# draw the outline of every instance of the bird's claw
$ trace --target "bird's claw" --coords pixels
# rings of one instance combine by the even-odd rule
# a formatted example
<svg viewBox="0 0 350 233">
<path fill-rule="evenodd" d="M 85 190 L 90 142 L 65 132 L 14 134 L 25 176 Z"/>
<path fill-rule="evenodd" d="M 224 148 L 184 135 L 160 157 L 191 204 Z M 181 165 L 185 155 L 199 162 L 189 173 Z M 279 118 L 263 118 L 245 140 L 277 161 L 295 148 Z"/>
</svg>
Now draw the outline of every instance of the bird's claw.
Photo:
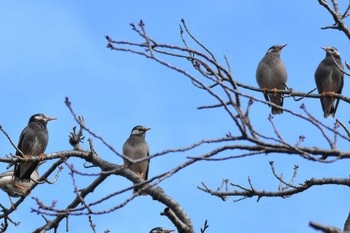
<svg viewBox="0 0 350 233">
<path fill-rule="evenodd" d="M 265 93 L 269 91 L 271 91 L 275 92 L 274 95 L 277 93 L 278 89 L 276 88 L 269 89 L 265 87 L 263 88 L 262 89 L 264 93 Z"/>
<path fill-rule="evenodd" d="M 277 94 L 278 89 L 276 88 L 272 88 L 271 90 L 275 93 L 272 95 L 276 96 Z"/>
<path fill-rule="evenodd" d="M 325 91 L 320 94 L 323 96 L 328 96 L 333 97 L 336 93 L 333 91 L 327 92 Z"/>
<path fill-rule="evenodd" d="M 39 154 L 39 157 L 42 159 L 40 160 L 44 160 L 46 155 L 42 153 L 43 154 Z"/>
<path fill-rule="evenodd" d="M 137 172 L 136 174 L 138 178 L 143 179 L 144 179 L 143 176 L 144 178 L 144 174 L 142 173 Z"/>
</svg>

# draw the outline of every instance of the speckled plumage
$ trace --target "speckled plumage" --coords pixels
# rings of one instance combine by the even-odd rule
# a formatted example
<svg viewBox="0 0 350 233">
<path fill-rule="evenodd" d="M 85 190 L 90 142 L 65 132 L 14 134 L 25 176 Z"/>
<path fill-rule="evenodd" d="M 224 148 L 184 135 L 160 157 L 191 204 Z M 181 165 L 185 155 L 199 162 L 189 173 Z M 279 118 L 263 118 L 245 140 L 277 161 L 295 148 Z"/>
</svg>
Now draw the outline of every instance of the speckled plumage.
<svg viewBox="0 0 350 233">
<path fill-rule="evenodd" d="M 173 230 L 167 230 L 161 227 L 155 227 L 157 228 L 153 228 L 149 233 L 169 233 L 175 231 Z"/>
<path fill-rule="evenodd" d="M 270 48 L 262 59 L 259 63 L 256 72 L 256 79 L 258 84 L 261 89 L 269 89 L 267 90 L 275 89 L 282 90 L 286 89 L 287 76 L 287 72 L 285 66 L 280 57 L 281 50 L 287 45 L 281 45 L 279 46 L 275 45 Z M 264 96 L 266 100 L 271 102 L 279 106 L 283 106 L 283 101 L 282 94 L 274 93 L 268 93 L 270 94 L 265 93 Z M 273 106 L 271 106 L 271 114 L 282 114 L 283 110 Z"/>
<path fill-rule="evenodd" d="M 42 114 L 34 114 L 29 120 L 29 122 L 22 132 L 19 139 L 18 148 L 25 156 L 38 156 L 44 153 L 48 143 L 48 137 L 47 122 L 51 120 L 55 120 L 55 118 L 48 117 Z M 39 162 L 37 161 L 35 162 L 21 162 L 15 165 L 14 173 L 14 177 L 17 182 L 19 180 L 25 182 L 30 182 L 30 177 L 32 173 L 38 166 Z M 22 157 L 22 154 L 18 151 L 16 151 L 16 155 Z"/>
<path fill-rule="evenodd" d="M 318 91 L 318 93 L 325 95 L 320 99 L 321 103 L 324 114 L 324 118 L 330 116 L 334 117 L 339 103 L 339 99 L 336 99 L 331 96 L 327 96 L 326 92 L 327 93 L 333 92 L 337 94 L 341 94 L 344 82 L 344 75 L 338 68 L 332 59 L 332 55 L 339 66 L 343 69 L 342 61 L 341 60 L 340 55 L 337 49 L 333 47 L 325 47 L 323 48 L 326 52 L 326 56 L 321 62 L 317 68 L 315 72 L 315 80 Z"/>
<path fill-rule="evenodd" d="M 128 157 L 131 159 L 135 160 L 144 158 L 149 156 L 149 147 L 145 139 L 146 133 L 149 129 L 139 125 L 133 128 L 131 132 L 130 136 L 125 142 L 123 146 L 123 155 Z M 124 160 L 124 164 L 131 170 L 139 175 L 142 179 L 147 180 L 148 178 L 149 164 L 149 160 L 144 161 L 136 163 L 132 163 L 125 159 Z M 138 188 L 135 188 L 133 192 L 137 192 Z"/>
</svg>

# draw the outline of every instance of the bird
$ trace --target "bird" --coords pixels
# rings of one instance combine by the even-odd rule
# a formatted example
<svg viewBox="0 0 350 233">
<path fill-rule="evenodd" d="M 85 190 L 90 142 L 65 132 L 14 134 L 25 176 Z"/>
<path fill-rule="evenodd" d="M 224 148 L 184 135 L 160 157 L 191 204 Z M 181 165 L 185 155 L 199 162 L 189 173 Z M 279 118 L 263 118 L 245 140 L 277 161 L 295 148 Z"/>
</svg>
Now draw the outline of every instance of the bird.
<svg viewBox="0 0 350 233">
<path fill-rule="evenodd" d="M 341 60 L 339 51 L 334 47 L 320 47 L 326 51 L 326 56 L 320 63 L 315 72 L 315 80 L 318 91 L 318 93 L 322 95 L 320 99 L 322 107 L 324 114 L 324 118 L 330 116 L 334 118 L 339 103 L 339 99 L 332 98 L 334 94 L 341 94 L 342 92 L 344 81 L 344 76 L 343 72 L 339 69 L 335 63 L 336 62 L 341 69 L 343 69 L 342 61 Z M 332 55 L 335 61 L 333 62 Z"/>
<path fill-rule="evenodd" d="M 39 175 L 37 169 L 32 172 L 32 173 L 30 177 L 30 182 L 15 181 L 15 179 L 13 179 L 14 171 L 14 170 L 7 171 L 1 174 L 0 175 L 0 189 L 1 189 L 5 192 L 11 197 L 18 197 L 28 195 L 27 190 L 29 190 L 39 178 Z"/>
<path fill-rule="evenodd" d="M 274 45 L 268 49 L 265 55 L 259 63 L 256 72 L 256 79 L 260 89 L 267 90 L 284 90 L 288 87 L 286 86 L 287 78 L 287 72 L 285 66 L 280 57 L 281 50 L 288 44 L 282 45 Z M 269 93 L 271 94 L 264 93 L 265 100 L 273 103 L 274 104 L 283 107 L 283 94 L 275 93 Z M 271 114 L 282 114 L 284 110 L 271 105 Z"/>
<path fill-rule="evenodd" d="M 17 148 L 20 149 L 16 151 L 16 155 L 27 159 L 33 156 L 43 156 L 48 143 L 49 135 L 48 137 L 47 123 L 52 120 L 57 120 L 53 117 L 49 117 L 39 113 L 34 115 L 30 117 L 28 124 L 23 130 L 19 138 L 19 142 Z M 39 161 L 23 161 L 15 164 L 14 173 L 14 177 L 15 181 L 30 182 L 30 178 L 32 173 L 36 170 L 39 164 Z"/>
<path fill-rule="evenodd" d="M 136 160 L 144 158 L 149 157 L 149 147 L 145 139 L 146 132 L 151 129 L 140 125 L 137 125 L 132 129 L 129 138 L 125 142 L 123 146 L 123 155 L 133 160 Z M 128 168 L 134 172 L 141 178 L 144 180 L 148 180 L 149 164 L 149 160 L 145 160 L 141 162 L 136 163 L 132 163 L 126 159 L 124 159 L 124 165 Z M 134 193 L 138 192 L 138 188 L 134 188 Z"/>
<path fill-rule="evenodd" d="M 20 197 L 25 196 L 29 194 L 28 190 L 32 187 L 39 178 L 39 175 L 37 169 L 32 172 L 32 173 L 30 177 L 30 182 L 15 181 L 14 177 L 13 179 L 14 174 L 14 170 L 7 171 L 1 174 L 0 175 L 0 189 L 7 193 L 8 196 L 10 201 L 13 208 L 15 208 L 14 204 L 11 197 Z"/>
<path fill-rule="evenodd" d="M 175 231 L 173 230 L 167 230 L 161 227 L 156 227 L 152 229 L 149 233 L 169 233 Z"/>
</svg>

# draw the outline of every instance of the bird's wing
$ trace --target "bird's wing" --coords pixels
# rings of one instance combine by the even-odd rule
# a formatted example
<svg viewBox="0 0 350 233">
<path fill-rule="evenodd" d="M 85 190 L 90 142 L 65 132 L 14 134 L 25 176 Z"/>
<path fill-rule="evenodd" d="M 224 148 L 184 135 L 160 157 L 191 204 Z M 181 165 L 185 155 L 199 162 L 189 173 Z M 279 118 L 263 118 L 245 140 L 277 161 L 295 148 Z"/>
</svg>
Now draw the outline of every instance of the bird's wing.
<svg viewBox="0 0 350 233">
<path fill-rule="evenodd" d="M 20 135 L 20 136 L 17 148 L 24 154 L 26 153 L 23 150 L 22 145 L 25 143 L 23 143 L 26 133 L 28 130 L 27 126 L 26 128 L 24 128 Z M 22 177 L 21 172 L 22 168 L 21 168 L 20 164 L 24 164 L 22 163 L 16 163 L 14 167 L 14 172 L 15 176 L 19 178 Z M 16 153 L 16 157 L 17 156 L 23 157 L 23 156 L 17 149 Z"/>
<path fill-rule="evenodd" d="M 331 66 L 326 65 L 324 61 L 322 61 L 319 65 L 315 72 L 315 78 L 316 86 L 318 90 L 318 93 L 321 94 L 321 93 L 326 91 L 329 89 L 327 80 L 329 80 L 329 78 L 332 74 L 333 73 L 331 68 L 329 67 Z"/>
<path fill-rule="evenodd" d="M 344 74 L 342 74 L 341 77 L 341 83 L 339 89 L 337 93 L 342 94 L 342 91 L 344 83 Z"/>
<path fill-rule="evenodd" d="M 341 80 L 339 88 L 336 92 L 336 93 L 341 94 L 342 92 L 343 87 L 344 83 L 344 75 L 342 72 L 341 76 Z M 340 101 L 340 99 L 337 99 L 335 104 L 334 113 L 337 111 L 337 108 Z"/>
<path fill-rule="evenodd" d="M 26 127 L 21 133 L 18 145 L 18 149 L 25 155 L 30 155 L 33 145 L 35 145 L 37 139 L 30 128 Z M 36 168 L 38 164 L 38 162 L 21 162 L 17 164 L 15 164 L 14 173 L 16 177 L 22 179 L 22 177 L 27 177 L 29 178 L 31 174 Z M 18 151 L 16 151 L 16 155 L 22 157 L 22 154 Z"/>
<path fill-rule="evenodd" d="M 21 150 L 22 153 L 25 154 L 25 152 L 23 152 L 24 147 L 23 149 L 24 144 L 23 142 L 25 137 L 28 130 L 27 127 L 21 132 L 17 148 L 20 150 Z M 17 150 L 16 153 L 17 156 L 23 157 L 21 153 Z"/>
<path fill-rule="evenodd" d="M 261 60 L 258 65 L 256 72 L 256 80 L 260 89 L 264 89 L 264 88 L 268 89 L 272 89 L 271 84 L 271 80 L 270 82 L 269 75 L 270 75 L 264 67 L 264 66 L 268 66 L 264 60 Z M 266 101 L 270 103 L 270 99 L 269 94 L 263 93 L 263 95 Z"/>
<path fill-rule="evenodd" d="M 260 61 L 257 68 L 256 73 L 256 80 L 260 89 L 267 88 L 269 87 L 267 85 L 266 87 L 266 82 L 265 77 L 269 76 L 268 75 L 266 72 L 266 69 L 262 68 L 267 65 L 263 62 L 265 61 Z"/>
<path fill-rule="evenodd" d="M 146 160 L 145 162 L 147 163 L 147 168 L 145 174 L 145 178 L 143 179 L 148 180 L 148 176 L 150 163 L 150 160 Z M 149 150 L 148 148 L 147 155 L 148 159 L 150 155 Z"/>
<path fill-rule="evenodd" d="M 124 143 L 122 150 L 123 148 L 123 155 L 129 157 L 130 153 L 131 153 L 131 149 L 128 141 L 130 139 L 126 139 L 128 140 Z M 126 166 L 130 166 L 131 164 L 131 162 L 127 161 L 129 160 L 124 159 L 124 163 Z"/>
<path fill-rule="evenodd" d="M 38 139 L 37 138 L 33 131 L 33 130 L 28 127 L 26 127 L 21 133 L 18 145 L 18 149 L 20 149 L 24 155 L 29 155 L 29 154 L 32 150 L 33 147 L 36 143 Z M 22 156 L 19 151 L 16 151 L 16 155 L 21 156 Z"/>
</svg>

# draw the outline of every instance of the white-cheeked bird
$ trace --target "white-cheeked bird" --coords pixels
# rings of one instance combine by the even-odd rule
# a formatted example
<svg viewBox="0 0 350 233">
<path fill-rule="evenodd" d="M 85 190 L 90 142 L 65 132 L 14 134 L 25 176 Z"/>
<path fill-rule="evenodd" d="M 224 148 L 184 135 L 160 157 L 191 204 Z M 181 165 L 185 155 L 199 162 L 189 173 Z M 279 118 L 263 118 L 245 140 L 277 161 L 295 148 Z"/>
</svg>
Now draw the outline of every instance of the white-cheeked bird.
<svg viewBox="0 0 350 233">
<path fill-rule="evenodd" d="M 149 147 L 145 139 L 146 132 L 151 129 L 140 125 L 138 125 L 133 128 L 129 137 L 125 142 L 123 146 L 123 155 L 133 160 L 143 159 L 149 157 Z M 134 172 L 141 178 L 144 180 L 148 180 L 149 164 L 150 164 L 149 160 L 145 160 L 141 162 L 133 163 L 124 158 L 124 163 L 128 168 Z M 138 192 L 138 188 L 134 188 L 134 193 Z"/>
</svg>

